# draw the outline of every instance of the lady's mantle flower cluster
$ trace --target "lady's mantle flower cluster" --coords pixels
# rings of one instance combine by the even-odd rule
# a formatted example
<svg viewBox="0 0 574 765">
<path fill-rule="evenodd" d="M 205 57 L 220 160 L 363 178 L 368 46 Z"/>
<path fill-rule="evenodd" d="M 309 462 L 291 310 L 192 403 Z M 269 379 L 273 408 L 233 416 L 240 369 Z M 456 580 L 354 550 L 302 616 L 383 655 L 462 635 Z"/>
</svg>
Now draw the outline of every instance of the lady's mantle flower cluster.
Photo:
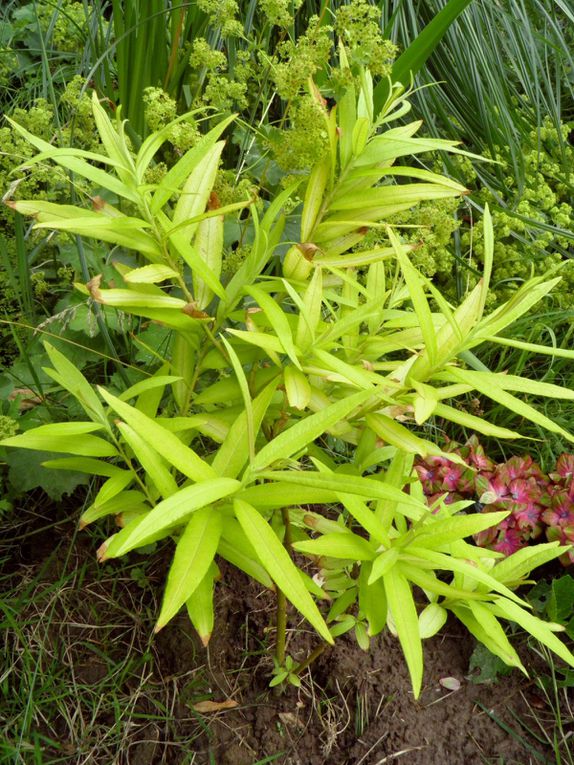
<svg viewBox="0 0 574 765">
<path fill-rule="evenodd" d="M 562 545 L 574 544 L 574 455 L 564 454 L 558 458 L 554 472 L 545 475 L 530 456 L 513 457 L 504 463 L 495 464 L 486 454 L 477 437 L 473 436 L 463 447 L 452 443 L 450 451 L 463 458 L 466 466 L 451 461 L 445 457 L 430 457 L 418 462 L 416 470 L 430 505 L 446 494 L 446 503 L 462 500 L 474 500 L 480 505 L 482 512 L 510 511 L 509 515 L 499 524 L 475 536 L 477 544 L 509 555 L 544 536 L 550 541 L 559 541 Z M 574 550 L 569 550 L 560 558 L 565 565 L 574 563 Z"/>
</svg>

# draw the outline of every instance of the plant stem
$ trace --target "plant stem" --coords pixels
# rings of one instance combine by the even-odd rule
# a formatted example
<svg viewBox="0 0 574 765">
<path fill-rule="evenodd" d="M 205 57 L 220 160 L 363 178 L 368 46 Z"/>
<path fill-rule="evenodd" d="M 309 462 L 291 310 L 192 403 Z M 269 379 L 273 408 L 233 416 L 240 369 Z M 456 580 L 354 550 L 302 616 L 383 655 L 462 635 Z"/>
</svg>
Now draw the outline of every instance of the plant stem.
<svg viewBox="0 0 574 765">
<path fill-rule="evenodd" d="M 276 623 L 276 657 L 278 664 L 282 667 L 285 662 L 286 628 L 286 599 L 282 591 L 277 587 L 277 600 Z"/>
<path fill-rule="evenodd" d="M 297 666 L 292 672 L 293 675 L 299 675 L 314 661 L 324 652 L 328 645 L 326 642 L 322 643 L 315 648 L 304 661 L 297 665 Z"/>
<path fill-rule="evenodd" d="M 279 665 L 283 666 L 285 662 L 285 654 L 287 618 L 286 599 L 282 591 L 278 587 L 277 593 L 276 632 L 276 658 Z M 282 508 L 281 512 L 285 530 L 283 544 L 289 554 L 291 553 L 291 547 L 292 541 L 289 512 L 287 508 Z"/>
</svg>

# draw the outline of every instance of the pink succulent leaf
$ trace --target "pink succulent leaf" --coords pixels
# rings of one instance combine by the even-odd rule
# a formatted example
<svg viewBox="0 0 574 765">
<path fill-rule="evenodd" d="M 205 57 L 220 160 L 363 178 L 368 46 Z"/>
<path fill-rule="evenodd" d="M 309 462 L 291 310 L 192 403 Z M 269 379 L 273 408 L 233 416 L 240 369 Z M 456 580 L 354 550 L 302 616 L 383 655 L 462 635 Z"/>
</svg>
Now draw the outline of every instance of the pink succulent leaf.
<svg viewBox="0 0 574 765">
<path fill-rule="evenodd" d="M 494 550 L 502 553 L 506 556 L 512 555 L 513 553 L 526 546 L 526 542 L 522 535 L 515 529 L 507 529 L 499 538 L 499 539 L 493 546 Z"/>
<path fill-rule="evenodd" d="M 448 469 L 443 473 L 443 488 L 447 491 L 456 491 L 461 480 L 464 470 L 462 466 L 451 463 Z"/>
<path fill-rule="evenodd" d="M 495 541 L 498 535 L 499 531 L 498 527 L 492 527 L 478 533 L 474 536 L 474 540 L 477 545 L 481 547 L 490 547 Z"/>
<path fill-rule="evenodd" d="M 476 484 L 480 494 L 479 501 L 486 505 L 494 503 L 510 497 L 508 488 L 508 484 L 501 480 L 499 476 L 488 479 L 482 476 L 477 479 Z"/>
<path fill-rule="evenodd" d="M 551 496 L 551 504 L 549 508 L 542 513 L 542 520 L 549 526 L 565 527 L 574 524 L 574 504 L 565 489 Z"/>
<path fill-rule="evenodd" d="M 487 471 L 491 473 L 494 469 L 494 462 L 486 456 L 484 449 L 478 442 L 477 438 L 472 444 L 470 438 L 468 443 L 470 448 L 468 461 L 470 465 L 483 472 Z"/>
<path fill-rule="evenodd" d="M 515 519 L 517 528 L 521 530 L 529 530 L 533 532 L 536 530 L 539 524 L 541 515 L 541 507 L 532 503 L 527 504 L 513 504 L 512 509 L 513 515 Z"/>
<path fill-rule="evenodd" d="M 558 459 L 556 465 L 556 473 L 563 478 L 574 478 L 574 454 L 569 454 L 563 453 Z"/>
<path fill-rule="evenodd" d="M 530 478 L 526 479 L 514 479 L 508 486 L 509 492 L 515 502 L 522 503 L 531 503 L 538 502 L 542 497 L 542 491 L 538 484 L 534 478 Z"/>
</svg>

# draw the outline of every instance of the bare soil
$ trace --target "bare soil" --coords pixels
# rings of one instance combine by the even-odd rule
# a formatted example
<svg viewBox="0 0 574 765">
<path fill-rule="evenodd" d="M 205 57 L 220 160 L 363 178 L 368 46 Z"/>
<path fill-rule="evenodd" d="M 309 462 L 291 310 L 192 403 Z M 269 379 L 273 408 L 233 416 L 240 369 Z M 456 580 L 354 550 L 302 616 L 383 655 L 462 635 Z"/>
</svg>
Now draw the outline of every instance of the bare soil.
<svg viewBox="0 0 574 765">
<path fill-rule="evenodd" d="M 75 534 L 74 516 L 42 531 L 45 518 L 38 517 L 12 531 L 6 525 L 0 547 L 3 568 L 1 584 L 5 604 L 21 603 L 17 630 L 5 620 L 1 625 L 6 666 L 0 667 L 5 693 L 19 694 L 27 652 L 44 672 L 58 667 L 61 687 L 70 691 L 68 700 L 40 707 L 30 726 L 52 741 L 40 747 L 41 758 L 24 747 L 19 759 L 3 759 L 0 742 L 0 762 L 84 765 L 254 765 L 274 762 L 284 765 L 380 765 L 397 761 L 402 765 L 527 765 L 531 762 L 556 762 L 548 751 L 532 760 L 514 714 L 529 720 L 529 705 L 540 703 L 532 683 L 516 672 L 489 686 L 471 683 L 468 666 L 475 642 L 456 622 L 448 623 L 443 634 L 425 643 L 425 676 L 422 697 L 415 702 L 399 642 L 388 633 L 374 641 L 370 652 L 361 651 L 352 637 L 342 636 L 335 647 L 325 651 L 302 677 L 302 688 L 289 687 L 282 692 L 268 689 L 272 661 L 274 597 L 226 564 L 218 588 L 215 630 L 207 650 L 200 645 L 184 613 L 153 638 L 152 629 L 170 550 L 158 550 L 141 575 L 142 559 L 135 556 L 127 563 L 113 562 L 99 569 L 95 561 L 96 539 Z M 317 645 L 317 637 L 292 613 L 288 651 L 300 661 Z M 13 753 L 16 726 L 9 727 L 7 695 L 0 699 L 0 720 L 6 737 L 5 751 Z M 236 703 L 236 707 L 206 713 L 197 711 L 197 704 L 206 701 Z M 451 692 L 440 683 L 446 678 L 457 678 L 461 689 Z M 516 737 L 505 731 L 486 711 L 518 732 Z M 44 703 L 41 684 L 34 689 L 35 705 Z M 16 598 L 28 588 L 29 596 Z"/>
</svg>

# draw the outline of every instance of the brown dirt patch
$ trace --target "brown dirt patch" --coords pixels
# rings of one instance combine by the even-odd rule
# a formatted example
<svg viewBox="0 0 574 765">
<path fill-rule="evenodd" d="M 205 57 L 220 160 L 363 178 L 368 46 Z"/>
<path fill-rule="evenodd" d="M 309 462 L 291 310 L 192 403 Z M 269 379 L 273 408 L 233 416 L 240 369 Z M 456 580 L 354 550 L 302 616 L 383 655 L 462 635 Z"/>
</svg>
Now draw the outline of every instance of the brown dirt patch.
<svg viewBox="0 0 574 765">
<path fill-rule="evenodd" d="M 402 765 L 500 765 L 529 765 L 532 756 L 481 709 L 480 704 L 517 730 L 509 710 L 528 718 L 527 701 L 534 688 L 517 672 L 495 685 L 474 685 L 466 678 L 473 641 L 457 623 L 449 623 L 444 634 L 425 643 L 425 678 L 421 699 L 415 702 L 398 641 L 388 634 L 376 640 L 370 653 L 363 652 L 350 637 L 342 636 L 335 647 L 326 651 L 304 675 L 302 688 L 276 692 L 268 689 L 271 661 L 268 649 L 273 643 L 273 596 L 230 567 L 223 564 L 217 602 L 216 625 L 208 651 L 201 647 L 183 613 L 154 638 L 151 633 L 170 550 L 156 552 L 142 574 L 133 572 L 144 564 L 137 556 L 99 568 L 95 562 L 96 539 L 74 535 L 74 519 L 15 543 L 4 533 L 0 551 L 4 605 L 17 617 L 18 629 L 5 620 L 2 626 L 4 687 L 12 702 L 0 701 L 0 762 L 68 763 L 82 765 L 248 765 L 271 762 L 283 765 L 380 765 L 397 761 Z M 18 697 L 24 707 L 29 690 L 22 687 L 32 658 L 37 665 L 33 715 L 18 759 L 2 759 L 13 755 L 20 723 L 13 723 Z M 316 636 L 292 614 L 289 653 L 301 660 L 316 644 Z M 194 711 L 195 703 L 205 700 L 238 702 L 236 708 L 206 715 Z M 458 678 L 462 687 L 453 693 L 438 682 L 444 677 Z M 61 698 L 54 704 L 47 683 L 55 674 Z M 18 533 L 33 531 L 37 519 Z"/>
</svg>

